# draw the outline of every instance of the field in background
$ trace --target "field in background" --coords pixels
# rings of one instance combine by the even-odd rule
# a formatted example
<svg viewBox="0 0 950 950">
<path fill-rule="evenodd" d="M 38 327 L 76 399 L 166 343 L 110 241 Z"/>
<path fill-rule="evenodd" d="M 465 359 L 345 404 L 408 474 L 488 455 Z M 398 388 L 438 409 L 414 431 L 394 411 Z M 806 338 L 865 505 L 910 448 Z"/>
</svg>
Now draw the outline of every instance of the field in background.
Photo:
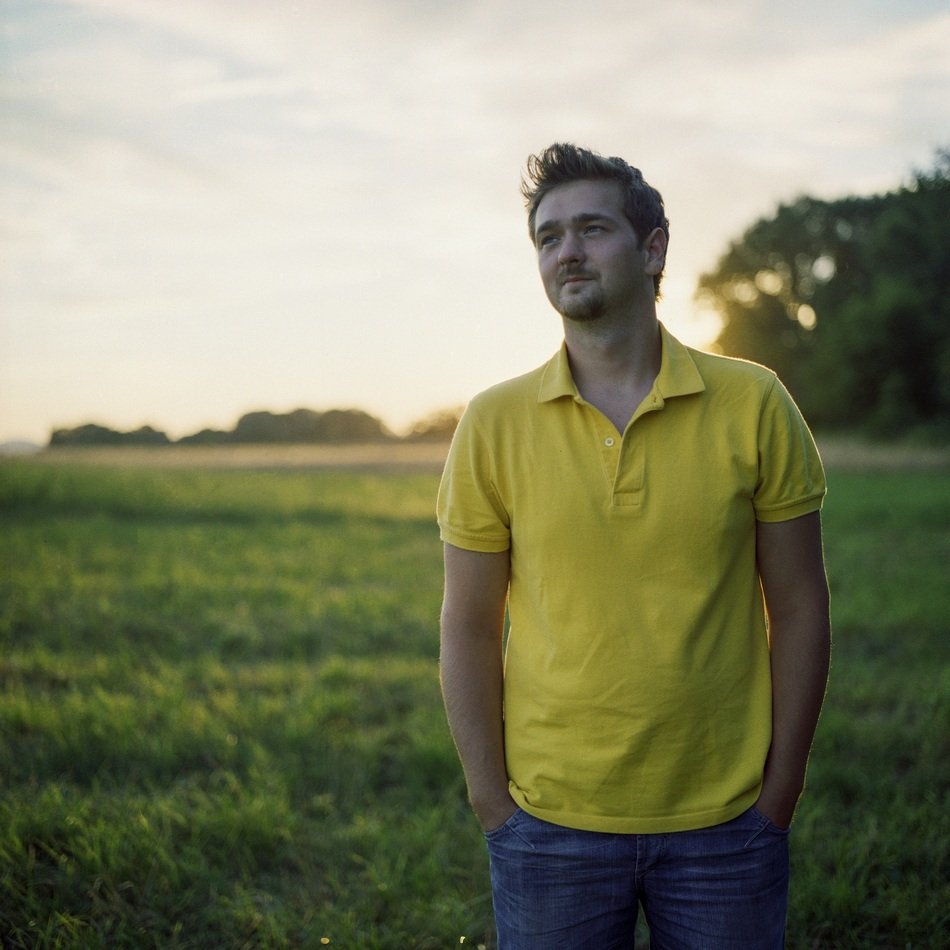
<svg viewBox="0 0 950 950">
<path fill-rule="evenodd" d="M 439 701 L 436 662 L 441 559 L 432 513 L 442 446 L 411 446 L 418 456 L 263 454 L 238 458 L 230 448 L 199 460 L 195 450 L 69 452 L 0 464 L 0 928 L 5 947 L 248 947 L 437 948 L 492 945 L 487 875 L 481 838 L 470 814 Z M 794 882 L 788 947 L 939 947 L 947 930 L 948 765 L 950 486 L 945 455 L 867 455 L 841 443 L 823 448 L 832 476 L 825 518 L 836 640 L 830 690 L 793 839 Z M 187 451 L 189 465 L 171 464 L 175 451 Z"/>
<path fill-rule="evenodd" d="M 77 464 L 129 468 L 165 469 L 170 468 L 220 468 L 244 470 L 338 468 L 346 470 L 405 471 L 440 472 L 444 463 L 449 444 L 438 442 L 378 442 L 374 443 L 241 445 L 223 446 L 96 447 L 77 447 L 45 449 L 35 458 L 49 464 Z"/>
<path fill-rule="evenodd" d="M 449 443 L 437 442 L 362 443 L 360 444 L 309 444 L 237 445 L 218 447 L 189 446 L 131 447 L 78 447 L 46 449 L 34 458 L 50 464 L 75 464 L 145 468 L 188 468 L 287 469 L 338 468 L 353 470 L 441 472 Z M 950 471 L 950 447 L 897 444 L 875 444 L 848 437 L 832 436 L 819 439 L 822 456 L 828 468 L 843 469 L 910 471 Z"/>
</svg>

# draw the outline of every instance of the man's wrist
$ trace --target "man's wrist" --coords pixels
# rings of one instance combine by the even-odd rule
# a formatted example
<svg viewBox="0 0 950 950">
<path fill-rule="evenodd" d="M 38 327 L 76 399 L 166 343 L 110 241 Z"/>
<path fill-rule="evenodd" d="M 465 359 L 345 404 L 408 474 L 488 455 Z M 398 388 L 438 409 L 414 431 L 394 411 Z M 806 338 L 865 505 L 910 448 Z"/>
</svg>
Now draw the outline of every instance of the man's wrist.
<svg viewBox="0 0 950 950">
<path fill-rule="evenodd" d="M 755 807 L 776 826 L 784 829 L 790 826 L 802 791 L 801 787 L 790 789 L 777 790 L 763 785 Z"/>
<path fill-rule="evenodd" d="M 486 833 L 498 828 L 508 820 L 518 807 L 506 789 L 503 795 L 496 796 L 490 800 L 472 801 L 472 807 L 477 819 Z"/>
</svg>

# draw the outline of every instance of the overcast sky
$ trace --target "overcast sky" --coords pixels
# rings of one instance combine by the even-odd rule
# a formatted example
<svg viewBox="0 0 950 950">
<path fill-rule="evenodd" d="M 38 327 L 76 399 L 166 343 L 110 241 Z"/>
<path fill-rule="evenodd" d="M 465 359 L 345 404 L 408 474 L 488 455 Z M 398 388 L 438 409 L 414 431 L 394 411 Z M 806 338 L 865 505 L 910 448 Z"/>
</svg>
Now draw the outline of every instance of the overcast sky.
<svg viewBox="0 0 950 950">
<path fill-rule="evenodd" d="M 661 318 L 688 343 L 707 344 L 716 328 L 691 301 L 697 278 L 751 222 L 804 192 L 826 198 L 898 188 L 950 141 L 950 15 L 945 0 L 802 0 L 667 0 L 663 3 L 535 0 L 2 0 L 0 174 L 0 439 L 47 440 L 51 429 L 94 421 L 125 430 L 149 423 L 176 437 L 207 427 L 230 428 L 244 411 L 363 407 L 398 430 L 433 409 L 465 403 L 476 390 L 540 364 L 560 343 L 560 324 L 540 288 L 518 188 L 525 157 L 556 140 L 569 140 L 629 159 L 665 195 L 672 236 Z"/>
</svg>

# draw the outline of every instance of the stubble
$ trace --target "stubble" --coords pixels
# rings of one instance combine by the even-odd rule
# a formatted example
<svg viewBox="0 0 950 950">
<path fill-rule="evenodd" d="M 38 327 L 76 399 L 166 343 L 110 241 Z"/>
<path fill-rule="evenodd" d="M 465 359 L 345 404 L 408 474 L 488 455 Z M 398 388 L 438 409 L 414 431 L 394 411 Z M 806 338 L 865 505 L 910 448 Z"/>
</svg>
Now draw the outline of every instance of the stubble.
<svg viewBox="0 0 950 950">
<path fill-rule="evenodd" d="M 553 302 L 556 310 L 566 319 L 576 323 L 591 323 L 603 317 L 606 312 L 606 301 L 601 287 L 592 281 L 586 281 L 580 291 L 571 289 L 571 285 L 560 285 L 557 297 Z"/>
</svg>

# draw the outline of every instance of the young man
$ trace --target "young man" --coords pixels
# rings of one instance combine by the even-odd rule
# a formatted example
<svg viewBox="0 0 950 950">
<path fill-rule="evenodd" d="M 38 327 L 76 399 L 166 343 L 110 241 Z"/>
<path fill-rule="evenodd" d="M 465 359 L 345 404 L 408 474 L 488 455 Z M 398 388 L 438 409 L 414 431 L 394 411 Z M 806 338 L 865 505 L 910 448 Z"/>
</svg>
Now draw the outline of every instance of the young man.
<svg viewBox="0 0 950 950">
<path fill-rule="evenodd" d="M 771 370 L 685 348 L 658 322 L 656 306 L 669 238 L 662 197 L 628 163 L 569 145 L 554 145 L 530 159 L 523 189 L 544 289 L 564 324 L 564 345 L 548 364 L 473 398 L 458 428 L 444 472 L 437 508 L 446 557 L 440 671 L 446 708 L 475 813 L 487 838 L 500 949 L 632 947 L 638 906 L 643 905 L 654 948 L 780 948 L 783 940 L 788 881 L 787 831 L 799 796 L 827 677 L 830 635 L 819 513 L 826 485 L 815 445 L 794 403 Z M 506 607 L 511 625 L 502 658 Z"/>
</svg>

